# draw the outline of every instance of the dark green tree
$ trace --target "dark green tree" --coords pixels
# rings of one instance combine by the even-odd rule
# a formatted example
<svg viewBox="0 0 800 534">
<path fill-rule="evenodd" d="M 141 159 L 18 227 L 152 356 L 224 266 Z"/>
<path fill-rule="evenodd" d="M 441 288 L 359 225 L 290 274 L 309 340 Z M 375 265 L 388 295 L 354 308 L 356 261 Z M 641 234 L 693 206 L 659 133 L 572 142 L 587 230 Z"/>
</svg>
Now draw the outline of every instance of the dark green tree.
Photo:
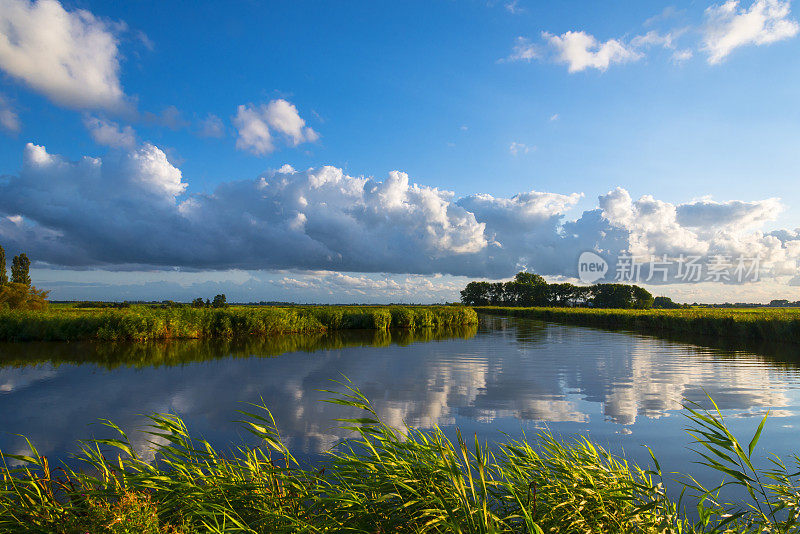
<svg viewBox="0 0 800 534">
<path fill-rule="evenodd" d="M 640 309 L 649 309 L 653 307 L 654 302 L 654 298 L 652 294 L 644 288 L 639 286 L 633 285 L 632 288 L 632 292 L 633 308 Z"/>
<path fill-rule="evenodd" d="M 558 284 L 549 284 L 548 288 L 549 294 L 549 304 L 556 307 L 570 307 L 575 306 L 579 295 L 578 286 L 568 283 L 560 283 Z"/>
<path fill-rule="evenodd" d="M 645 289 L 636 285 L 606 283 L 608 284 L 597 284 L 592 287 L 593 298 L 592 305 L 597 308 L 643 309 L 651 308 L 653 304 L 653 296 Z"/>
<path fill-rule="evenodd" d="M 504 283 L 472 282 L 468 283 L 465 289 L 461 291 L 462 304 L 474 306 L 490 305 L 499 306 L 547 306 L 549 302 L 548 285 L 544 278 L 534 273 L 521 272 L 516 275 L 514 280 Z"/>
<path fill-rule="evenodd" d="M 625 309 L 632 308 L 632 292 L 629 285 L 621 284 L 605 283 L 607 284 L 597 284 L 592 287 L 593 293 L 592 305 L 596 308 L 620 308 Z"/>
<path fill-rule="evenodd" d="M 473 281 L 468 283 L 464 290 L 460 291 L 462 303 L 468 306 L 485 306 L 489 304 L 489 283 Z"/>
<path fill-rule="evenodd" d="M 514 281 L 521 284 L 538 285 L 547 285 L 547 283 L 543 277 L 537 274 L 523 271 L 516 274 Z"/>
<path fill-rule="evenodd" d="M 577 306 L 587 306 L 590 302 L 592 298 L 593 292 L 592 286 L 575 286 L 574 290 L 575 294 L 574 305 Z"/>
<path fill-rule="evenodd" d="M 29 273 L 30 265 L 30 261 L 24 252 L 12 258 L 11 276 L 12 274 L 12 283 L 22 284 L 27 287 L 31 287 L 31 279 Z"/>
<path fill-rule="evenodd" d="M 515 275 L 513 285 L 509 288 L 513 296 L 514 305 L 519 306 L 546 306 L 550 304 L 549 286 L 543 277 L 537 274 L 526 272 L 520 272 Z"/>
<path fill-rule="evenodd" d="M 202 297 L 198 297 L 192 301 L 192 307 L 201 308 L 205 307 L 205 303 Z"/>
<path fill-rule="evenodd" d="M 513 281 L 510 281 L 503 284 L 503 306 L 519 306 L 520 298 L 519 284 Z"/>
<path fill-rule="evenodd" d="M 8 284 L 8 277 L 6 267 L 5 252 L 2 246 L 0 246 L 0 286 Z"/>
<path fill-rule="evenodd" d="M 219 294 L 214 297 L 214 298 L 211 304 L 211 307 L 216 308 L 222 308 L 227 306 L 226 297 L 224 294 Z"/>
<path fill-rule="evenodd" d="M 661 309 L 678 309 L 684 307 L 680 304 L 675 302 L 669 297 L 664 296 L 654 297 L 653 307 Z"/>
</svg>

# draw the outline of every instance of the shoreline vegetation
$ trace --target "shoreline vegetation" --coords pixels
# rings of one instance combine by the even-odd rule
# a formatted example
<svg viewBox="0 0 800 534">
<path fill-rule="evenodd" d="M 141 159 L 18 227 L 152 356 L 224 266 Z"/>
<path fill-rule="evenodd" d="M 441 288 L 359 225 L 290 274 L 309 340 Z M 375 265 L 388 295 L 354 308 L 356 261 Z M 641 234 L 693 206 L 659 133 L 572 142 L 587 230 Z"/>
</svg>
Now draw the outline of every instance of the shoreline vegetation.
<svg viewBox="0 0 800 534">
<path fill-rule="evenodd" d="M 656 309 L 639 310 L 635 309 L 561 308 L 547 307 L 513 307 L 479 306 L 474 308 L 478 313 L 527 318 L 608 329 L 620 329 L 640 332 L 651 335 L 668 334 L 695 335 L 721 339 L 736 339 L 755 342 L 800 343 L 800 309 L 778 308 L 724 308 Z"/>
<path fill-rule="evenodd" d="M 390 328 L 414 329 L 478 324 L 477 314 L 473 309 L 463 306 L 296 306 L 290 307 L 252 306 L 196 307 L 185 306 L 161 307 L 138 305 L 116 308 L 82 308 L 66 305 L 52 305 L 43 310 L 0 310 L 0 341 L 70 341 L 87 340 L 110 341 L 145 341 L 171 339 L 232 338 L 242 336 L 269 336 L 293 333 L 310 333 L 354 329 L 386 330 Z"/>
<path fill-rule="evenodd" d="M 533 445 L 523 439 L 487 446 L 476 439 L 448 439 L 440 429 L 393 428 L 382 421 L 367 399 L 348 381 L 343 392 L 333 392 L 328 402 L 341 405 L 358 417 L 338 420 L 354 437 L 335 446 L 320 464 L 302 465 L 283 444 L 276 422 L 266 407 L 251 405 L 240 422 L 261 441 L 260 447 L 242 446 L 223 454 L 206 441 L 194 438 L 175 414 L 151 415 L 145 447 L 111 422 L 104 423 L 117 437 L 84 441 L 76 459 L 83 469 L 51 465 L 29 441 L 27 455 L 0 455 L 0 530 L 7 533 L 24 532 L 82 534 L 86 532 L 172 534 L 239 532 L 257 533 L 322 532 L 386 533 L 445 532 L 491 533 L 680 532 L 796 532 L 800 510 L 800 488 L 795 457 L 789 468 L 775 457 L 769 469 L 758 468 L 761 458 L 753 455 L 768 416 L 764 416 L 747 445 L 729 432 L 722 413 L 709 397 L 708 410 L 696 405 L 684 407 L 699 463 L 718 472 L 724 483 L 707 489 L 689 474 L 666 480 L 652 451 L 652 467 L 641 468 L 582 437 L 563 442 L 544 432 Z M 726 503 L 724 495 L 733 485 L 744 500 Z M 683 488 L 677 500 L 669 497 L 667 485 Z"/>
<path fill-rule="evenodd" d="M 93 341 L 4 343 L 0 346 L 0 370 L 4 367 L 23 367 L 45 363 L 55 366 L 66 364 L 90 364 L 107 369 L 125 367 L 138 368 L 170 366 L 228 358 L 274 357 L 291 352 L 313 352 L 321 350 L 337 350 L 349 347 L 386 347 L 392 345 L 405 346 L 414 343 L 458 339 L 470 339 L 477 334 L 478 324 L 428 328 L 393 328 L 386 330 L 362 330 L 358 329 L 269 336 L 243 336 L 231 338 L 189 339 L 176 340 L 172 339 L 135 342 L 106 342 L 98 343 Z"/>
</svg>

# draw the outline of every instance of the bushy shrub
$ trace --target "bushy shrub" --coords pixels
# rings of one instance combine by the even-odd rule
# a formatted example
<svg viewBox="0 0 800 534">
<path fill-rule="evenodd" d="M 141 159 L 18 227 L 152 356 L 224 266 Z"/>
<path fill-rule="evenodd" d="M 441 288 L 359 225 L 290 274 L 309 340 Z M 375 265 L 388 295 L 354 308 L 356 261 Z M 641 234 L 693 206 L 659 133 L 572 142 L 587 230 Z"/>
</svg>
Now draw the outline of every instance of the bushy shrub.
<svg viewBox="0 0 800 534">
<path fill-rule="evenodd" d="M 38 290 L 35 287 L 17 283 L 11 283 L 0 285 L 0 309 L 25 310 L 42 310 L 48 307 L 47 297 L 50 291 Z"/>
</svg>

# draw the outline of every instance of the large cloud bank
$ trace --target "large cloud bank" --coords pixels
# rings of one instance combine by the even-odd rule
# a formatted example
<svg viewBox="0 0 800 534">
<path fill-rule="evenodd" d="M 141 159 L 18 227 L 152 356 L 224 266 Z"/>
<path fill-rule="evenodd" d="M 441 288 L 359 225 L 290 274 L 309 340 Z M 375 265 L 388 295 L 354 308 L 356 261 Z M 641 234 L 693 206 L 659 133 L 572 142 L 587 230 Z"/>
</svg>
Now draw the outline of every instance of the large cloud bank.
<svg viewBox="0 0 800 534">
<path fill-rule="evenodd" d="M 706 199 L 675 205 L 646 196 L 636 200 L 619 188 L 599 197 L 599 208 L 584 212 L 577 220 L 568 221 L 565 216 L 581 196 L 531 191 L 502 199 L 485 194 L 456 198 L 450 192 L 412 183 L 406 173 L 393 172 L 383 180 L 350 176 L 334 166 L 298 172 L 288 166 L 256 178 L 222 183 L 210 194 L 187 194 L 185 178 L 160 149 L 148 143 L 132 150 L 112 150 L 104 159 L 85 157 L 75 163 L 47 152 L 44 147 L 28 143 L 20 173 L 0 179 L 0 241 L 11 250 L 25 250 L 36 260 L 59 266 L 84 267 L 230 269 L 300 269 L 506 277 L 525 267 L 547 275 L 576 276 L 576 260 L 582 251 L 593 250 L 611 256 L 627 251 L 637 255 L 721 254 L 759 256 L 766 274 L 796 276 L 800 249 L 800 230 L 765 233 L 760 228 L 782 208 L 778 200 L 716 202 Z"/>
</svg>

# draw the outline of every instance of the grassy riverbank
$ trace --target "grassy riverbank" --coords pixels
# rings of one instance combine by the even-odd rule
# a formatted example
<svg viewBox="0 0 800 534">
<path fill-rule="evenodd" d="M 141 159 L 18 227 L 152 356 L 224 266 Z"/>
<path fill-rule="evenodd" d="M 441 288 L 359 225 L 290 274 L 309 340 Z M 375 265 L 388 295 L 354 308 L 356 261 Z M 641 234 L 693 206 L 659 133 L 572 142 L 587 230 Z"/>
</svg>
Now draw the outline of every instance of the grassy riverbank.
<svg viewBox="0 0 800 534">
<path fill-rule="evenodd" d="M 208 442 L 192 438 L 181 420 L 171 415 L 153 415 L 149 446 L 142 450 L 142 440 L 131 440 L 111 423 L 119 438 L 84 442 L 80 458 L 84 469 L 55 468 L 33 448 L 28 456 L 3 456 L 5 467 L 0 467 L 0 531 L 78 534 L 87 532 L 173 534 L 212 532 L 280 533 L 286 532 L 443 533 L 728 532 L 795 532 L 800 506 L 798 476 L 778 463 L 769 472 L 752 468 L 752 455 L 766 416 L 747 449 L 729 433 L 719 410 L 688 410 L 689 426 L 709 465 L 752 494 L 752 502 L 726 505 L 716 502 L 716 488 L 704 489 L 686 476 L 684 502 L 670 501 L 656 459 L 652 469 L 640 469 L 583 438 L 564 443 L 549 435 L 540 435 L 537 446 L 514 440 L 488 448 L 475 440 L 450 442 L 440 430 L 395 429 L 382 423 L 368 401 L 354 388 L 328 401 L 360 410 L 360 417 L 340 420 L 355 431 L 355 438 L 334 448 L 322 464 L 303 467 L 282 444 L 275 422 L 266 408 L 254 407 L 242 423 L 263 441 L 262 447 L 242 447 L 226 454 L 216 452 Z M 683 506 L 698 510 L 698 520 L 687 519 Z"/>
<path fill-rule="evenodd" d="M 800 309 L 770 308 L 726 309 L 697 308 L 676 310 L 634 310 L 579 308 L 553 308 L 475 307 L 477 312 L 490 314 L 531 318 L 597 327 L 632 330 L 654 335 L 661 333 L 689 334 L 755 341 L 800 343 Z"/>
<path fill-rule="evenodd" d="M 0 311 L 0 341 L 69 341 L 80 340 L 141 341 L 161 339 L 226 338 L 241 336 L 266 336 L 291 333 L 304 333 L 351 329 L 369 329 L 447 327 L 477 323 L 477 314 L 470 308 L 459 306 L 423 306 L 393 307 L 309 306 L 285 307 L 235 306 L 216 308 L 171 307 L 161 308 L 139 305 L 123 308 L 79 308 L 67 305 L 57 305 L 40 311 L 14 310 Z"/>
</svg>

